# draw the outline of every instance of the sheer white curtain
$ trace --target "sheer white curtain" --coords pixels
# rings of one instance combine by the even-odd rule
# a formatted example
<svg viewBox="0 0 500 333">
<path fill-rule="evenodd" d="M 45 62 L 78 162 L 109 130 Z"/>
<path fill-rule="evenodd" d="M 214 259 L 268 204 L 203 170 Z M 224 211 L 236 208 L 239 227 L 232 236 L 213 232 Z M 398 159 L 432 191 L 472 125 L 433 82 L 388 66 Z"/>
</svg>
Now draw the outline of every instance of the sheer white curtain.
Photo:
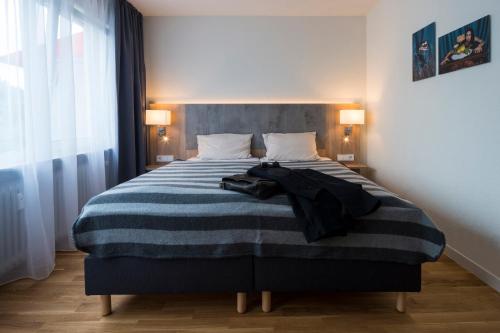
<svg viewBox="0 0 500 333">
<path fill-rule="evenodd" d="M 90 197 L 105 190 L 106 186 L 114 183 L 116 158 L 112 158 L 116 150 L 116 92 L 114 22 L 114 1 L 102 0 L 1 0 L 0 5 L 0 284 L 24 277 L 42 279 L 49 275 L 54 266 L 55 250 L 74 250 L 71 228 L 83 204 Z"/>
</svg>

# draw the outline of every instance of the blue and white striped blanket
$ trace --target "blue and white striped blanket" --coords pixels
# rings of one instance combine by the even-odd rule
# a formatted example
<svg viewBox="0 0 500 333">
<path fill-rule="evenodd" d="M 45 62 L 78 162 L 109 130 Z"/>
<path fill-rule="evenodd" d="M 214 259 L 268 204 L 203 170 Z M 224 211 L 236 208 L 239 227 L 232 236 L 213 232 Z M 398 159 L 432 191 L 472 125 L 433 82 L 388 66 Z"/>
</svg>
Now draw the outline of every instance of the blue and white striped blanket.
<svg viewBox="0 0 500 333">
<path fill-rule="evenodd" d="M 74 237 L 77 248 L 98 257 L 132 256 L 154 258 L 213 258 L 247 256 L 387 261 L 412 264 L 438 260 L 445 244 L 444 236 L 433 224 L 423 211 L 331 159 L 311 162 L 284 162 L 282 166 L 292 168 L 311 168 L 356 183 L 363 184 L 363 188 L 381 200 L 381 207 L 375 212 L 355 221 L 348 235 L 307 243 L 295 217 L 286 195 L 279 195 L 266 200 L 260 200 L 248 195 L 219 189 L 219 183 L 222 177 L 245 172 L 259 161 L 177 161 L 119 185 L 95 197 L 88 202 L 74 225 Z"/>
</svg>

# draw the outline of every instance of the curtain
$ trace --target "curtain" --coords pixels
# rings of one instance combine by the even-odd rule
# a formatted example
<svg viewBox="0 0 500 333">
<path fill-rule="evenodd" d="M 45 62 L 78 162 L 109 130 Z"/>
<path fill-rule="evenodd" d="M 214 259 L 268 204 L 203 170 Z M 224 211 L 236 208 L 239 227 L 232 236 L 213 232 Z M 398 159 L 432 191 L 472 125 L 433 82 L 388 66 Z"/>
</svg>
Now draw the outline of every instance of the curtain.
<svg viewBox="0 0 500 333">
<path fill-rule="evenodd" d="M 74 250 L 71 228 L 81 207 L 90 197 L 103 191 L 116 181 L 116 159 L 117 143 L 115 41 L 114 36 L 114 2 L 105 0 L 2 0 L 0 7 L 0 284 L 24 277 L 39 279 L 46 278 L 54 268 L 55 250 Z"/>
<path fill-rule="evenodd" d="M 118 148 L 119 152 L 118 171 L 119 182 L 125 181 L 144 173 L 146 161 L 146 153 L 145 149 L 146 135 L 143 118 L 146 105 L 146 89 L 144 55 L 143 36 L 143 19 L 141 13 L 125 0 L 116 0 L 116 72 L 118 95 Z"/>
</svg>

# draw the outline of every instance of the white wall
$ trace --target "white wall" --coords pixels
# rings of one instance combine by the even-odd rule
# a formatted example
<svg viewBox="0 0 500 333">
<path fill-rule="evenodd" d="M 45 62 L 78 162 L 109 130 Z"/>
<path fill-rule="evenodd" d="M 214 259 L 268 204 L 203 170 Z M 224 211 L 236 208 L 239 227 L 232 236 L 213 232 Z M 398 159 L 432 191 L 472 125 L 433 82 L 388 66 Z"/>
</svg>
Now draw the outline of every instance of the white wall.
<svg viewBox="0 0 500 333">
<path fill-rule="evenodd" d="M 445 232 L 448 243 L 452 248 L 449 254 L 498 290 L 500 289 L 500 35 L 500 0 L 471 1 L 467 0 L 420 0 L 416 1 L 381 0 L 367 17 L 367 108 L 369 116 L 367 143 L 367 160 L 370 166 L 376 169 L 376 181 L 409 198 L 427 211 Z M 492 16 L 492 62 L 413 83 L 411 75 L 412 33 L 436 20 L 438 37 L 488 14 Z"/>
<path fill-rule="evenodd" d="M 288 100 L 301 101 L 342 99 L 362 101 L 365 95 L 366 35 L 365 17 L 144 17 L 145 56 L 147 71 L 147 95 L 149 100 L 158 101 L 195 100 L 284 101 Z"/>
</svg>

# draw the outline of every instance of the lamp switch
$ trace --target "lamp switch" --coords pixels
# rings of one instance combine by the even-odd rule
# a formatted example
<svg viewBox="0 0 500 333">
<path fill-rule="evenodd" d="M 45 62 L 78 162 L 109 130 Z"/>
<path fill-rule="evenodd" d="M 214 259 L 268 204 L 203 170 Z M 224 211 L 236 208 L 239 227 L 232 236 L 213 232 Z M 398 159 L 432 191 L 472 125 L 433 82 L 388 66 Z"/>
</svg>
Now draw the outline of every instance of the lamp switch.
<svg viewBox="0 0 500 333">
<path fill-rule="evenodd" d="M 174 160 L 174 156 L 172 155 L 157 155 L 156 158 L 156 162 L 170 162 Z"/>
<path fill-rule="evenodd" d="M 337 154 L 337 161 L 354 161 L 354 154 Z"/>
</svg>

